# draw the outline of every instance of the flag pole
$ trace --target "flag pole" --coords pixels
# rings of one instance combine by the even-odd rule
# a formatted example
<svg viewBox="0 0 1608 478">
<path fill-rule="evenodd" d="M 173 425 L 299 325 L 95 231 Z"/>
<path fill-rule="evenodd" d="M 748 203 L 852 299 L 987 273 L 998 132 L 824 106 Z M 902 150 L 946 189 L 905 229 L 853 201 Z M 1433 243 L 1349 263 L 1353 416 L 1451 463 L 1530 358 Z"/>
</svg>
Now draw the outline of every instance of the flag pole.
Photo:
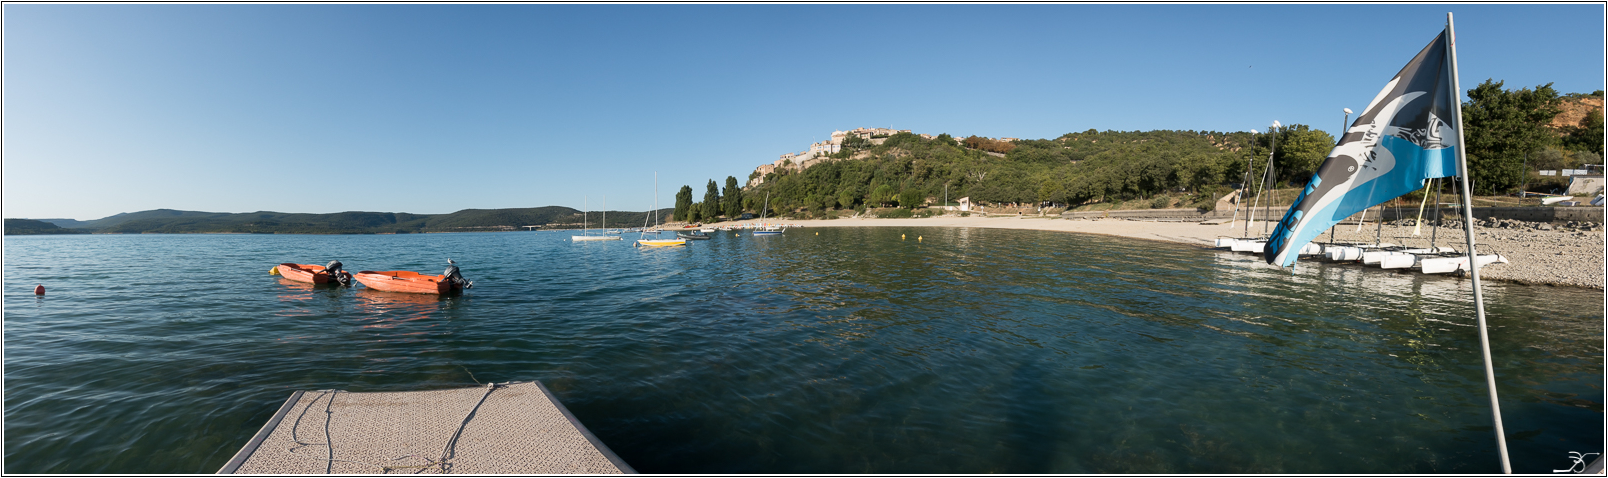
<svg viewBox="0 0 1608 478">
<path fill-rule="evenodd" d="M 1463 216 L 1469 269 L 1471 277 L 1486 381 L 1503 474 L 1512 474 L 1505 438 L 1492 362 L 1483 301 L 1482 289 L 1473 233 L 1471 194 L 1461 112 L 1461 92 L 1459 84 L 1455 51 L 1455 35 L 1452 12 L 1448 12 L 1446 29 L 1447 55 L 1447 64 L 1450 70 L 1454 99 L 1454 110 L 1457 123 L 1458 141 L 1456 152 L 1462 189 Z"/>
</svg>

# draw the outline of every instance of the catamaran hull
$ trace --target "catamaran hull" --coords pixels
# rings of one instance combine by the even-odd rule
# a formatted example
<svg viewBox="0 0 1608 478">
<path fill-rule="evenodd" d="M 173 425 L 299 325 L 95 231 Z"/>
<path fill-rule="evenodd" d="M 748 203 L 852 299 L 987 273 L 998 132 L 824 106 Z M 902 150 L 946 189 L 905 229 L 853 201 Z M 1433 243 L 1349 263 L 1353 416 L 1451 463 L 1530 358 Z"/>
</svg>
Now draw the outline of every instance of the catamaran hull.
<svg viewBox="0 0 1608 478">
<path fill-rule="evenodd" d="M 1417 261 L 1417 255 L 1404 252 L 1393 252 L 1380 259 L 1379 266 L 1383 269 L 1403 269 L 1412 267 Z"/>
<path fill-rule="evenodd" d="M 1360 260 L 1364 250 L 1358 247 L 1344 246 L 1329 247 L 1325 254 L 1325 258 L 1331 261 L 1353 261 Z"/>
<path fill-rule="evenodd" d="M 1264 241 L 1246 240 L 1238 240 L 1231 246 L 1231 250 L 1235 252 L 1244 252 L 1259 253 L 1264 249 L 1266 242 Z"/>
<path fill-rule="evenodd" d="M 1466 256 L 1424 258 L 1419 261 L 1419 267 L 1423 273 L 1432 274 L 1440 274 L 1449 273 L 1461 270 L 1468 270 L 1468 260 Z M 1477 263 L 1481 268 L 1493 262 L 1508 263 L 1508 259 L 1498 254 L 1479 254 L 1477 258 Z"/>
</svg>

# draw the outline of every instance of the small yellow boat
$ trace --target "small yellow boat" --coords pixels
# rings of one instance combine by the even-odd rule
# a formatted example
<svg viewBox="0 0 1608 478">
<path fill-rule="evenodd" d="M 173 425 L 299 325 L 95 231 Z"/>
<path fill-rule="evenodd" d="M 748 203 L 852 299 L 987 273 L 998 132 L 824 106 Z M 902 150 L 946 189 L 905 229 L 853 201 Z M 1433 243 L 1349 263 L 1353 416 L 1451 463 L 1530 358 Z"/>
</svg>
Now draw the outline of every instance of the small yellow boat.
<svg viewBox="0 0 1608 478">
<path fill-rule="evenodd" d="M 658 212 L 657 201 L 655 198 L 653 219 L 654 224 L 650 232 L 647 222 L 648 218 L 644 218 L 645 222 L 642 237 L 633 245 L 640 247 L 662 247 L 685 246 L 688 241 L 680 238 L 670 239 L 649 239 L 645 238 L 646 234 L 651 232 L 658 235 L 661 231 L 656 230 L 661 226 L 658 222 Z M 655 197 L 657 199 L 657 174 L 655 171 Z"/>
<path fill-rule="evenodd" d="M 689 242 L 685 239 L 677 238 L 675 239 L 641 239 L 636 242 L 636 246 L 649 247 L 660 247 L 683 246 Z"/>
</svg>

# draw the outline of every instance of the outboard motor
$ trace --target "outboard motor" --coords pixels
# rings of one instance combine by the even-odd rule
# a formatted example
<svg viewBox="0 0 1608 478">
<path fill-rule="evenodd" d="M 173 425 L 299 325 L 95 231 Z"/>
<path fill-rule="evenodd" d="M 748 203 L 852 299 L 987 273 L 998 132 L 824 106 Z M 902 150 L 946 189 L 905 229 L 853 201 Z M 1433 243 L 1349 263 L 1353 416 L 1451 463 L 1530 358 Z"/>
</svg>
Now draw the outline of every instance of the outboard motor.
<svg viewBox="0 0 1608 478">
<path fill-rule="evenodd" d="M 326 265 L 325 270 L 329 275 L 339 283 L 344 286 L 350 287 L 353 279 L 350 274 L 342 269 L 343 264 L 337 260 L 332 260 Z"/>
<path fill-rule="evenodd" d="M 469 289 L 473 287 L 473 282 L 468 280 L 461 276 L 459 269 L 449 257 L 449 266 L 443 274 L 444 280 L 452 284 L 456 287 L 462 289 Z"/>
</svg>

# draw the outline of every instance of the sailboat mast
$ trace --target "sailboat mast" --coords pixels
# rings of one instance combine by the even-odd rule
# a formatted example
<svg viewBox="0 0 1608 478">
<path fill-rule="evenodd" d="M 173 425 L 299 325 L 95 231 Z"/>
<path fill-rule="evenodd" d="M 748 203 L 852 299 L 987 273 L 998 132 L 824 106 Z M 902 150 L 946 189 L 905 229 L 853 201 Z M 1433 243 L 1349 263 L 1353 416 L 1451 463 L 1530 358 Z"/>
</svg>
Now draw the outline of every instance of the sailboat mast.
<svg viewBox="0 0 1608 478">
<path fill-rule="evenodd" d="M 1502 469 L 1505 474 L 1512 474 L 1504 433 L 1490 349 L 1480 276 L 1472 227 L 1472 208 L 1471 199 L 1472 191 L 1469 184 L 1469 172 L 1467 163 L 1461 109 L 1461 91 L 1458 76 L 1455 45 L 1455 33 L 1452 13 L 1448 11 L 1446 31 L 1447 63 L 1450 70 L 1454 100 L 1454 117 L 1457 122 L 1457 145 L 1456 154 L 1462 192 L 1463 223 L 1465 232 L 1468 265 L 1471 277 L 1486 381 Z"/>
<path fill-rule="evenodd" d="M 1274 187 L 1269 189 L 1269 194 L 1270 200 L 1269 207 L 1275 206 L 1276 190 L 1277 185 L 1276 176 L 1276 172 L 1273 161 L 1276 150 L 1276 144 L 1278 132 L 1280 125 L 1278 121 L 1274 121 L 1271 132 L 1272 136 L 1272 140 L 1267 166 L 1267 177 L 1264 181 L 1264 187 L 1269 180 L 1274 181 Z M 1270 213 L 1264 213 L 1264 226 L 1263 237 L 1267 236 L 1267 229 L 1271 222 L 1271 218 Z"/>
</svg>

